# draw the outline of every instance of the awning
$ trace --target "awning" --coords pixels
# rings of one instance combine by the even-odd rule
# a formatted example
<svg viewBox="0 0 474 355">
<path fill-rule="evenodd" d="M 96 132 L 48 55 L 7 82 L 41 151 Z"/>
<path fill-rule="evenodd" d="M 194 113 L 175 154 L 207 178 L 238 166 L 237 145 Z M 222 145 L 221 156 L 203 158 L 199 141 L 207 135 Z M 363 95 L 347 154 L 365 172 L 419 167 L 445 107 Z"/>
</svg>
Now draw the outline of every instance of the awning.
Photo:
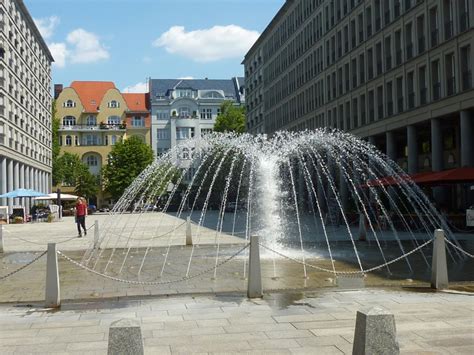
<svg viewBox="0 0 474 355">
<path fill-rule="evenodd" d="M 370 180 L 362 186 L 364 188 L 376 186 L 387 186 L 398 185 L 405 181 L 405 182 L 412 181 L 420 185 L 434 185 L 432 186 L 449 184 L 474 183 L 474 168 L 457 168 L 436 172 L 424 172 L 411 175 L 406 174 L 394 176 L 389 176 L 378 179 Z"/>
<path fill-rule="evenodd" d="M 57 198 L 57 193 L 50 193 L 50 194 L 43 196 L 34 198 L 34 200 L 56 200 Z M 79 197 L 78 196 L 69 194 L 61 193 L 61 200 L 75 200 Z"/>
</svg>

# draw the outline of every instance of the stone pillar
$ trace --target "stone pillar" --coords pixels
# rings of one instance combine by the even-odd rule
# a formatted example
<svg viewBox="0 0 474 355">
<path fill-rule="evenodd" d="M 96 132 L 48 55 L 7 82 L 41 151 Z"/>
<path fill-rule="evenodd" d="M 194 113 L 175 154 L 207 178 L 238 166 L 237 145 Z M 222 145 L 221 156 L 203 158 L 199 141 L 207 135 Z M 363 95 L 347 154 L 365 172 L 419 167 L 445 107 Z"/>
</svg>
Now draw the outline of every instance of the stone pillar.
<svg viewBox="0 0 474 355">
<path fill-rule="evenodd" d="M 191 222 L 191 218 L 188 216 L 186 220 L 186 230 L 185 234 L 186 238 L 186 245 L 193 245 L 192 237 Z"/>
<path fill-rule="evenodd" d="M 396 148 L 395 135 L 393 131 L 387 131 L 386 134 L 386 153 L 388 157 L 392 160 L 394 160 L 397 158 L 396 155 Z"/>
<path fill-rule="evenodd" d="M 13 189 L 14 184 L 13 179 L 14 181 L 13 174 L 13 160 L 9 159 L 7 161 L 7 176 L 8 174 L 7 188 L 8 192 L 12 191 L 14 188 Z M 6 200 L 8 200 L 9 212 L 11 213 L 12 208 L 13 204 L 13 199 L 10 198 Z"/>
<path fill-rule="evenodd" d="M 0 194 L 5 194 L 7 191 L 7 158 L 5 157 L 1 157 L 0 160 Z M 6 198 L 0 198 L 0 205 L 4 206 L 8 203 Z"/>
<path fill-rule="evenodd" d="M 57 255 L 56 244 L 54 243 L 49 243 L 48 246 L 46 272 L 46 283 L 45 302 L 45 306 L 49 308 L 56 308 L 60 307 L 60 292 L 59 275 Z"/>
<path fill-rule="evenodd" d="M 94 227 L 94 249 L 99 249 L 99 221 L 97 220 L 95 220 Z"/>
<path fill-rule="evenodd" d="M 473 120 L 473 114 L 468 111 L 461 111 L 460 116 L 460 133 L 461 139 L 460 138 L 461 161 L 461 167 L 474 167 L 474 147 L 473 134 L 474 136 L 473 127 L 474 127 Z"/>
<path fill-rule="evenodd" d="M 415 125 L 407 126 L 407 136 L 408 158 L 407 156 L 408 164 L 408 174 L 414 174 L 418 172 L 418 154 L 417 135 L 417 131 Z"/>
<path fill-rule="evenodd" d="M 433 246 L 432 268 L 431 281 L 431 288 L 436 289 L 444 289 L 448 288 L 448 277 L 446 255 L 445 235 L 443 229 L 439 229 L 435 231 L 435 238 Z"/>
<path fill-rule="evenodd" d="M 259 236 L 251 236 L 250 241 L 249 263 L 248 286 L 248 298 L 260 298 L 263 296 L 263 292 L 261 276 L 261 271 L 259 251 Z"/>
<path fill-rule="evenodd" d="M 25 183 L 25 165 L 21 163 L 19 165 L 19 181 L 20 179 L 19 186 L 22 188 L 26 188 Z"/>
</svg>

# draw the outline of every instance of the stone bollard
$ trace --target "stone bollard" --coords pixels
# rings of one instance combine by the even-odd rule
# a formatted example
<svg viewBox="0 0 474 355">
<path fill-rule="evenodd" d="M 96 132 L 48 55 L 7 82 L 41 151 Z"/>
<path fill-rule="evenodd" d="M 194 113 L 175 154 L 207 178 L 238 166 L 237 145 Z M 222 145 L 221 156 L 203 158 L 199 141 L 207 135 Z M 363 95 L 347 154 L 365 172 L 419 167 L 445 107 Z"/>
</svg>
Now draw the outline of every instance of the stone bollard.
<svg viewBox="0 0 474 355">
<path fill-rule="evenodd" d="M 375 307 L 365 311 L 359 311 L 357 312 L 352 355 L 364 355 L 375 354 L 394 355 L 400 353 L 399 346 L 396 335 L 396 329 L 394 315 L 383 309 L 378 307 Z"/>
<path fill-rule="evenodd" d="M 367 235 L 366 221 L 366 217 L 364 213 L 360 213 L 359 216 L 359 241 L 366 241 Z"/>
<path fill-rule="evenodd" d="M 4 251 L 3 234 L 3 225 L 0 224 L 0 253 L 3 253 Z"/>
<path fill-rule="evenodd" d="M 191 222 L 191 218 L 188 216 L 186 220 L 186 245 L 193 245 L 192 237 Z"/>
<path fill-rule="evenodd" d="M 56 243 L 49 243 L 47 251 L 46 280 L 45 306 L 48 308 L 60 308 L 60 289 L 59 276 L 57 254 L 56 247 Z"/>
<path fill-rule="evenodd" d="M 94 227 L 94 249 L 98 249 L 99 247 L 99 221 L 97 220 L 95 220 Z"/>
<path fill-rule="evenodd" d="M 137 321 L 129 319 L 122 319 L 112 323 L 109 328 L 108 347 L 108 355 L 114 355 L 118 354 L 123 355 L 144 355 L 144 349 L 141 331 L 141 327 Z"/>
<path fill-rule="evenodd" d="M 435 232 L 435 238 L 433 248 L 432 266 L 431 283 L 431 288 L 436 289 L 444 289 L 448 288 L 448 277 L 446 255 L 445 235 L 443 229 L 437 229 Z"/>
<path fill-rule="evenodd" d="M 251 236 L 250 243 L 249 263 L 248 286 L 248 298 L 261 298 L 263 295 L 261 272 L 260 258 L 259 253 L 259 236 Z"/>
</svg>

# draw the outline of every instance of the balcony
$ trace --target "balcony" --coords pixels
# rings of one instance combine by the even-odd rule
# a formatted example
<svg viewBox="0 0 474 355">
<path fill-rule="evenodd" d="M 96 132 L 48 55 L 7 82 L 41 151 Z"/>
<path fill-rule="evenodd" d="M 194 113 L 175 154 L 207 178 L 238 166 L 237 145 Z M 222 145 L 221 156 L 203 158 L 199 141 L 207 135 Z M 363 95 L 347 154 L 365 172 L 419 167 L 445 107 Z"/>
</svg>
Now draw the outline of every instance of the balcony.
<svg viewBox="0 0 474 355">
<path fill-rule="evenodd" d="M 447 79 L 447 96 L 449 96 L 454 95 L 456 91 L 455 84 L 455 79 L 454 77 L 450 77 L 448 78 Z"/>
<path fill-rule="evenodd" d="M 126 129 L 126 124 L 101 124 L 99 125 L 61 125 L 59 129 L 59 130 L 70 131 L 86 131 L 107 130 L 117 130 L 122 131 Z"/>
<path fill-rule="evenodd" d="M 440 99 L 441 97 L 441 85 L 438 81 L 438 83 L 433 84 L 432 89 L 433 87 L 433 100 L 435 101 Z"/>
<path fill-rule="evenodd" d="M 422 54 L 425 50 L 425 38 L 426 37 L 422 36 L 418 38 L 418 53 Z"/>
<path fill-rule="evenodd" d="M 445 24 L 445 40 L 446 40 L 450 39 L 453 35 L 453 21 L 446 21 Z"/>
<path fill-rule="evenodd" d="M 433 47 L 437 46 L 439 42 L 438 37 L 438 29 L 434 29 L 436 30 L 431 31 L 431 47 Z"/>
<path fill-rule="evenodd" d="M 420 105 L 423 105 L 427 103 L 427 88 L 421 88 L 420 91 Z"/>
<path fill-rule="evenodd" d="M 413 109 L 415 106 L 415 94 L 414 92 L 410 92 L 409 94 L 408 92 L 408 107 L 409 109 Z"/>
<path fill-rule="evenodd" d="M 464 90 L 468 90 L 472 88 L 472 76 L 471 71 L 463 71 L 462 76 L 462 89 Z"/>
</svg>

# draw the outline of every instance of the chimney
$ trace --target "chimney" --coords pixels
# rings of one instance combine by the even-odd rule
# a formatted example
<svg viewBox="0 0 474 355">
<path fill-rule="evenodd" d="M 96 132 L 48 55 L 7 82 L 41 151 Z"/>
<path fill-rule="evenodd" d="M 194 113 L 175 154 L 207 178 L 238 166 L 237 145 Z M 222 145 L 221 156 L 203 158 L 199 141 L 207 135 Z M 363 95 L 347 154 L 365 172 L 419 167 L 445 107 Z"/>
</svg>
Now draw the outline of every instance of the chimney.
<svg viewBox="0 0 474 355">
<path fill-rule="evenodd" d="M 63 85 L 61 84 L 55 84 L 54 87 L 54 99 L 57 99 L 62 91 L 63 91 Z"/>
</svg>

